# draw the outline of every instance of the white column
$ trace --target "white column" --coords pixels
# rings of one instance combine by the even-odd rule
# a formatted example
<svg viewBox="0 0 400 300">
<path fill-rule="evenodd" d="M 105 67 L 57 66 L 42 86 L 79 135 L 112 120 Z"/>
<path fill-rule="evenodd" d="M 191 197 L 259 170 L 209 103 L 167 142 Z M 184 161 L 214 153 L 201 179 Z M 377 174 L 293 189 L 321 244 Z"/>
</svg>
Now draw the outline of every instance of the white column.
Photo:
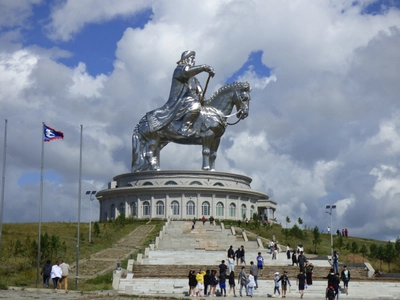
<svg viewBox="0 0 400 300">
<path fill-rule="evenodd" d="M 166 194 L 164 206 L 164 210 L 165 218 L 168 218 L 171 214 L 170 215 L 171 206 L 170 208 L 169 194 Z"/>
<path fill-rule="evenodd" d="M 156 200 L 154 199 L 154 195 L 151 195 L 150 204 L 150 218 L 155 218 L 156 216 L 155 212 L 156 212 L 155 208 L 155 204 Z"/>
<path fill-rule="evenodd" d="M 139 196 L 137 199 L 137 218 L 140 219 L 142 218 L 142 202 Z"/>
</svg>

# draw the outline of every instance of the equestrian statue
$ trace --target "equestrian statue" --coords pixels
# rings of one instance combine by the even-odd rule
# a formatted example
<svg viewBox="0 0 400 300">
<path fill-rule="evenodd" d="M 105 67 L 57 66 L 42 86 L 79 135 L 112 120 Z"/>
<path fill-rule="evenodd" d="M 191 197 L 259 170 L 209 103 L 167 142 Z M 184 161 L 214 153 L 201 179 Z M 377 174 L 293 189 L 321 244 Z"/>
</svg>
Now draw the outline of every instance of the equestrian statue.
<svg viewBox="0 0 400 300">
<path fill-rule="evenodd" d="M 191 144 L 202 145 L 202 152 L 203 158 L 202 169 L 214 171 L 217 152 L 221 138 L 225 131 L 227 124 L 227 118 L 233 115 L 237 116 L 239 121 L 248 116 L 251 87 L 247 82 L 227 84 L 219 89 L 208 99 L 203 100 L 210 78 L 215 75 L 213 68 L 207 65 L 195 65 L 195 51 L 184 51 L 173 74 L 169 98 L 163 106 L 147 113 L 135 127 L 132 138 L 132 172 L 151 170 L 160 170 L 160 150 L 170 142 L 182 144 Z M 195 76 L 203 71 L 209 74 L 204 91 L 199 81 Z M 234 106 L 237 111 L 231 115 Z"/>
</svg>

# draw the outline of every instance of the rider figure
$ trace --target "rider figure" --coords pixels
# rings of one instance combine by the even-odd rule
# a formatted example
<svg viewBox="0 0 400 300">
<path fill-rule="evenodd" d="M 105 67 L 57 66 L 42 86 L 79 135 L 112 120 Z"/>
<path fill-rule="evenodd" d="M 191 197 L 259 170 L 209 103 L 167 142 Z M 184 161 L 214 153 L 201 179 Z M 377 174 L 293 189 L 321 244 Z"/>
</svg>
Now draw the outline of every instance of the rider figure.
<svg viewBox="0 0 400 300">
<path fill-rule="evenodd" d="M 178 120 L 182 119 L 182 123 L 181 127 L 178 131 L 179 134 L 186 136 L 190 136 L 193 134 L 191 126 L 199 114 L 201 109 L 201 105 L 200 101 L 203 91 L 201 84 L 195 76 L 196 75 L 202 72 L 207 72 L 213 77 L 215 74 L 213 68 L 207 65 L 201 65 L 195 66 L 195 51 L 186 51 L 182 53 L 181 58 L 177 63 L 178 65 L 175 69 L 173 74 L 169 98 L 164 106 L 149 113 L 148 114 L 148 118 L 152 131 L 155 131 L 167 125 L 174 120 Z"/>
</svg>

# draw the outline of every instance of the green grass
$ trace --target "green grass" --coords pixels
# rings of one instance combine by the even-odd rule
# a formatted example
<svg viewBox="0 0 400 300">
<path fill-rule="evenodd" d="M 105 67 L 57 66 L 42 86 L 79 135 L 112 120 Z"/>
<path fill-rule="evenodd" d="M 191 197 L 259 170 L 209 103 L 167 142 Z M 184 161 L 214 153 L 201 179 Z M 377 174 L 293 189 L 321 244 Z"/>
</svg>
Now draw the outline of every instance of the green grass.
<svg viewBox="0 0 400 300">
<path fill-rule="evenodd" d="M 14 257 L 12 251 L 12 244 L 19 240 L 23 245 L 27 238 L 37 241 L 38 233 L 38 223 L 8 223 L 3 225 L 2 242 L 2 249 L 0 259 L 0 287 L 13 286 L 27 286 L 32 287 L 36 286 L 37 262 L 37 258 L 30 262 L 26 259 L 26 255 L 22 255 Z M 80 223 L 80 231 L 81 235 L 79 260 L 82 260 L 97 252 L 110 247 L 121 238 L 132 232 L 136 228 L 149 222 L 148 220 L 138 220 L 126 219 L 122 225 L 115 222 L 108 222 L 100 223 L 100 235 L 95 237 L 92 222 L 92 228 L 91 243 L 88 242 L 88 235 L 89 223 Z M 55 235 L 59 237 L 61 242 L 65 241 L 66 249 L 65 255 L 45 259 L 51 259 L 52 263 L 56 260 L 62 259 L 71 264 L 76 261 L 77 235 L 77 223 L 65 222 L 57 222 L 52 223 L 43 223 L 41 230 L 42 234 Z M 112 280 L 112 273 L 100 276 L 97 280 L 79 280 L 78 284 L 79 290 L 102 290 L 111 289 Z M 153 231 L 147 235 L 143 248 L 148 245 L 151 240 L 156 238 L 165 221 L 161 220 L 152 220 L 151 224 L 156 226 Z M 69 285 L 72 290 L 75 286 L 75 274 L 70 274 Z M 42 283 L 42 276 L 39 275 L 39 287 Z M 124 268 L 127 264 L 127 260 L 121 262 Z M 41 262 L 40 268 L 45 263 Z M 136 251 L 133 256 L 136 257 L 137 253 Z"/>
</svg>

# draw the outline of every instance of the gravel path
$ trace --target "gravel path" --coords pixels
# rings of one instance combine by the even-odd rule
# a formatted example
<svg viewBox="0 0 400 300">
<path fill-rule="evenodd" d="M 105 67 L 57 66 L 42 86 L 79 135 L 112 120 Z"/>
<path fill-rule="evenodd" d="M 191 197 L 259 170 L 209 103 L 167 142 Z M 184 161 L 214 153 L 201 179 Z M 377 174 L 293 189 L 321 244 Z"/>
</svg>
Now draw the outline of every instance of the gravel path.
<svg viewBox="0 0 400 300">
<path fill-rule="evenodd" d="M 9 290 L 0 290 L 0 299 L 20 300 L 35 299 L 45 300 L 56 299 L 65 299 L 88 300 L 92 299 L 107 300 L 125 300 L 134 298 L 136 300 L 144 299 L 148 300 L 159 299 L 157 300 L 165 299 L 169 299 L 174 298 L 169 296 L 157 297 L 143 297 L 122 295 L 118 295 L 117 291 L 112 290 L 106 291 L 95 291 L 89 292 L 73 291 L 71 290 L 67 292 L 63 290 L 58 290 L 38 288 L 30 288 L 10 287 Z"/>
<path fill-rule="evenodd" d="M 191 297 L 178 297 L 175 295 L 164 295 L 159 297 L 147 296 L 136 296 L 118 295 L 116 291 L 100 291 L 88 292 L 70 291 L 67 293 L 61 289 L 56 291 L 47 289 L 35 288 L 15 288 L 13 287 L 8 290 L 0 290 L 0 299 L 20 300 L 35 299 L 45 300 L 62 299 L 66 299 L 89 300 L 93 299 L 104 300 L 125 300 L 129 299 L 142 300 L 152 300 L 175 299 L 188 299 Z M 251 299 L 266 299 L 265 294 L 261 297 L 255 296 Z M 288 296 L 287 300 L 299 299 L 299 296 L 293 297 Z M 346 297 L 346 300 L 360 300 L 358 299 L 350 298 Z M 236 299 L 250 299 L 247 297 L 240 298 L 239 297 Z M 229 299 L 233 297 L 227 297 L 223 299 Z M 197 298 L 200 299 L 208 299 L 206 298 Z M 312 300 L 316 298 L 308 298 Z M 367 300 L 375 300 L 370 298 Z"/>
</svg>

